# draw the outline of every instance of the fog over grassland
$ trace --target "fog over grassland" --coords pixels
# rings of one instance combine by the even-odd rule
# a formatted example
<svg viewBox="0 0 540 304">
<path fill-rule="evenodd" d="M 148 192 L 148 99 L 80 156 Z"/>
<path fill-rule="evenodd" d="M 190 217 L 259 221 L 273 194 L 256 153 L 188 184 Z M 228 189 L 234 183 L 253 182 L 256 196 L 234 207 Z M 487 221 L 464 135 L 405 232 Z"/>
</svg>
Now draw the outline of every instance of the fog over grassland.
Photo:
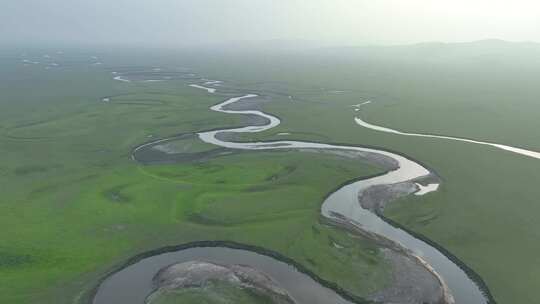
<svg viewBox="0 0 540 304">
<path fill-rule="evenodd" d="M 499 0 L 467 0 L 444 1 L 422 0 L 271 0 L 154 0 L 97 0 L 93 1 L 53 0 L 48 1 L 28 0 L 3 1 L 0 13 L 0 40 L 2 45 L 17 44 L 34 45 L 57 44 L 112 45 L 139 45 L 155 47 L 174 47 L 190 45 L 204 45 L 235 41 L 287 40 L 310 41 L 314 44 L 326 46 L 374 44 L 405 44 L 429 41 L 457 42 L 490 39 L 494 38 L 512 41 L 540 41 L 540 2 L 528 0 L 505 1 Z"/>
</svg>

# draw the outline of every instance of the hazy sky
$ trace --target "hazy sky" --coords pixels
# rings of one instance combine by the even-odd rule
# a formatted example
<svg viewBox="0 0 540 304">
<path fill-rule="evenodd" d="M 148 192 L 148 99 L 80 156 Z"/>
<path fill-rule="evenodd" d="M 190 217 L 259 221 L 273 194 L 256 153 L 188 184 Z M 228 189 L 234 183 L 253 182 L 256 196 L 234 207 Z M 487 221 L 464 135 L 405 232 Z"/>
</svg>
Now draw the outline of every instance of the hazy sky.
<svg viewBox="0 0 540 304">
<path fill-rule="evenodd" d="M 540 41 L 540 0 L 277 0 L 0 0 L 0 44 L 12 42 L 44 42 L 53 43 L 65 41 L 101 44 L 106 43 L 161 45 L 171 46 L 237 40 L 298 39 L 319 41 L 334 45 L 371 44 L 375 43 L 396 44 L 429 41 L 466 41 L 493 38 L 517 41 Z"/>
</svg>

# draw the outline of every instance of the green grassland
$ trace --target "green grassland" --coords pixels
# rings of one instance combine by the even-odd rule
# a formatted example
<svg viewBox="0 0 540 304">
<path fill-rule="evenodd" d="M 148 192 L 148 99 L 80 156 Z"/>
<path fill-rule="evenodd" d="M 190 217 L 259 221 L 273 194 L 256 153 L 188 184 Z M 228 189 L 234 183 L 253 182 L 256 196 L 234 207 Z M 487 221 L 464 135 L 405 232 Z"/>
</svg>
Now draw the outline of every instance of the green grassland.
<svg viewBox="0 0 540 304">
<path fill-rule="evenodd" d="M 286 94 L 294 97 L 292 102 L 287 96 L 275 96 L 275 102 L 264 105 L 264 109 L 281 117 L 282 125 L 263 134 L 251 135 L 245 139 L 305 139 L 378 146 L 401 152 L 426 164 L 441 176 L 443 184 L 440 190 L 424 197 L 409 196 L 387 209 L 386 216 L 442 245 L 481 275 L 499 303 L 533 303 L 538 301 L 534 291 L 540 282 L 540 261 L 537 253 L 540 249 L 540 192 L 538 188 L 540 161 L 484 146 L 435 139 L 406 137 L 373 131 L 356 125 L 353 119 L 357 114 L 350 105 L 371 99 L 373 103 L 364 107 L 361 114 L 368 122 L 406 131 L 444 134 L 513 145 L 540 151 L 540 119 L 540 87 L 536 84 L 540 70 L 538 55 L 520 51 L 518 43 L 517 50 L 486 53 L 467 49 L 467 45 L 451 50 L 418 46 L 404 47 L 398 50 L 380 48 L 349 50 L 350 54 L 339 58 L 315 52 L 293 56 L 277 56 L 260 60 L 256 56 L 239 59 L 230 55 L 218 66 L 214 61 L 210 67 L 201 59 L 201 69 L 235 79 L 239 85 L 278 90 L 287 86 Z M 278 132 L 288 132 L 292 135 L 278 136 Z"/>
<path fill-rule="evenodd" d="M 70 67 L 61 71 L 27 70 L 8 62 L 2 66 L 0 110 L 0 180 L 3 192 L 0 202 L 0 299 L 15 303 L 72 303 L 112 266 L 137 253 L 169 244 L 205 239 L 227 239 L 264 246 L 299 261 L 322 276 L 362 295 L 385 284 L 387 272 L 373 245 L 317 223 L 318 209 L 324 195 L 347 179 L 379 172 L 367 165 L 326 155 L 283 152 L 232 155 L 201 164 L 138 166 L 129 160 L 130 150 L 138 144 L 162 136 L 205 129 L 238 125 L 240 117 L 205 110 L 220 98 L 186 87 L 184 83 L 131 84 L 111 81 L 111 75 L 99 69 Z M 364 129 L 352 121 L 356 114 L 350 105 L 373 99 L 361 114 L 369 122 L 405 131 L 434 133 L 478 139 L 540 150 L 539 129 L 540 87 L 536 84 L 540 70 L 538 56 L 518 46 L 488 53 L 477 46 L 420 45 L 408 47 L 331 50 L 293 54 L 245 54 L 165 53 L 110 54 L 103 60 L 118 65 L 138 64 L 187 65 L 210 78 L 225 80 L 228 85 L 272 96 L 272 102 L 262 105 L 266 111 L 279 115 L 283 125 L 264 133 L 248 135 L 245 139 L 293 139 L 371 145 L 399 151 L 428 165 L 439 174 L 444 182 L 440 190 L 422 197 L 411 196 L 387 208 L 386 216 L 444 246 L 482 276 L 499 303 L 537 303 L 534 291 L 540 282 L 540 233 L 538 175 L 540 164 L 537 160 L 483 146 L 434 139 L 405 137 Z M 335 241 L 347 249 L 339 251 L 328 244 Z M 104 96 L 114 96 L 109 104 L 101 101 Z M 206 148 L 193 144 L 195 152 Z"/>
<path fill-rule="evenodd" d="M 323 197 L 341 183 L 360 176 L 380 173 L 379 169 L 360 162 L 329 155 L 291 152 L 242 153 L 218 158 L 208 162 L 152 166 L 138 165 L 130 159 L 131 148 L 148 140 L 174 134 L 239 124 L 241 118 L 224 116 L 207 108 L 221 99 L 186 86 L 183 82 L 136 84 L 113 81 L 109 71 L 73 66 L 53 71 L 5 63 L 1 76 L 7 80 L 2 83 L 0 145 L 0 182 L 2 189 L 0 204 L 0 303 L 80 303 L 84 296 L 110 269 L 136 254 L 164 246 L 199 240 L 229 240 L 262 246 L 292 258 L 323 277 L 359 295 L 366 295 L 385 285 L 388 280 L 388 269 L 375 245 L 319 223 L 319 210 Z M 207 149 L 208 145 L 186 142 L 182 147 L 193 153 Z M 101 101 L 104 96 L 112 96 L 109 102 Z M 333 243 L 345 247 L 338 250 Z"/>
</svg>

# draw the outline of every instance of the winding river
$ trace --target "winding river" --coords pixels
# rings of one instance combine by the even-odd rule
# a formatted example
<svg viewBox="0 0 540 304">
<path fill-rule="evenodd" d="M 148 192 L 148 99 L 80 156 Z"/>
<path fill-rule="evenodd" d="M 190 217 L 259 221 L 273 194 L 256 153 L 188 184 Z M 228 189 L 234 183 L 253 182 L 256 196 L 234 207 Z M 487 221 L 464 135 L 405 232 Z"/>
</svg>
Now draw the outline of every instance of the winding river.
<svg viewBox="0 0 540 304">
<path fill-rule="evenodd" d="M 143 304 L 149 294 L 155 290 L 152 281 L 153 277 L 159 270 L 172 264 L 197 260 L 226 264 L 240 264 L 250 266 L 269 275 L 280 284 L 297 303 L 324 304 L 354 304 L 343 298 L 331 289 L 323 287 L 309 276 L 295 269 L 288 264 L 271 257 L 246 250 L 221 247 L 199 247 L 158 254 L 141 260 L 134 264 L 126 267 L 110 276 L 101 284 L 97 293 L 94 298 L 93 303 L 98 304 Z"/>
<path fill-rule="evenodd" d="M 396 168 L 382 175 L 353 182 L 342 187 L 328 196 L 323 203 L 321 209 L 322 216 L 333 222 L 354 226 L 360 230 L 392 242 L 406 249 L 436 275 L 442 284 L 446 303 L 471 304 L 493 303 L 488 290 L 478 276 L 455 258 L 449 258 L 434 246 L 387 222 L 375 213 L 361 207 L 358 200 L 358 195 L 361 190 L 380 185 L 390 185 L 407 182 L 415 183 L 432 175 L 431 171 L 417 162 L 402 155 L 384 150 L 356 146 L 338 145 L 304 141 L 239 142 L 226 140 L 228 134 L 254 133 L 272 129 L 280 124 L 280 119 L 272 115 L 256 110 L 234 110 L 233 104 L 259 97 L 253 93 L 241 96 L 233 97 L 211 107 L 213 111 L 230 114 L 254 115 L 267 121 L 264 125 L 254 125 L 236 128 L 209 131 L 198 133 L 199 138 L 204 142 L 231 149 L 254 150 L 299 149 L 338 151 L 351 151 L 362 154 L 374 154 L 380 157 L 390 159 L 397 164 Z M 130 267 L 137 265 L 141 268 L 127 268 L 111 276 L 101 284 L 94 299 L 94 304 L 111 303 L 106 296 L 110 292 L 129 288 L 116 278 L 127 278 L 124 271 L 131 271 L 131 277 L 144 275 L 147 280 L 149 275 L 143 274 L 140 270 L 155 268 L 171 255 L 178 254 L 186 254 L 180 251 L 164 257 L 160 255 L 148 258 Z M 439 183 L 432 183 L 427 186 L 417 185 L 416 194 L 421 195 L 437 190 Z M 216 89 L 196 84 L 191 87 L 205 90 L 210 93 L 216 93 Z M 325 303 L 348 303 L 343 300 L 333 300 Z M 157 141 L 140 146 L 136 150 L 157 143 Z M 118 301 L 115 303 L 130 303 L 123 301 Z M 197 253 L 204 255 L 204 250 Z M 128 283 L 134 279 L 126 279 Z"/>
<path fill-rule="evenodd" d="M 233 149 L 260 150 L 291 149 L 319 149 L 356 151 L 366 153 L 373 153 L 391 158 L 399 164 L 398 168 L 383 175 L 358 181 L 344 186 L 327 197 L 322 206 L 321 211 L 323 216 L 334 221 L 341 222 L 345 221 L 363 230 L 383 237 L 397 243 L 413 252 L 415 256 L 422 260 L 438 274 L 444 285 L 448 286 L 447 295 L 448 301 L 451 302 L 453 297 L 456 303 L 488 303 L 488 300 L 476 282 L 471 279 L 463 269 L 435 248 L 405 231 L 399 228 L 394 227 L 372 212 L 361 207 L 358 201 L 358 193 L 363 189 L 377 185 L 388 185 L 417 180 L 428 176 L 432 173 L 420 164 L 401 155 L 386 151 L 363 147 L 335 145 L 300 141 L 246 142 L 234 142 L 221 140 L 219 135 L 225 133 L 250 133 L 261 132 L 275 127 L 280 124 L 279 118 L 263 112 L 254 110 L 235 110 L 227 109 L 227 106 L 245 99 L 256 98 L 255 94 L 249 94 L 244 96 L 234 97 L 212 107 L 211 110 L 229 114 L 241 114 L 256 115 L 264 118 L 269 122 L 262 126 L 251 126 L 198 133 L 202 141 L 216 145 Z"/>
</svg>

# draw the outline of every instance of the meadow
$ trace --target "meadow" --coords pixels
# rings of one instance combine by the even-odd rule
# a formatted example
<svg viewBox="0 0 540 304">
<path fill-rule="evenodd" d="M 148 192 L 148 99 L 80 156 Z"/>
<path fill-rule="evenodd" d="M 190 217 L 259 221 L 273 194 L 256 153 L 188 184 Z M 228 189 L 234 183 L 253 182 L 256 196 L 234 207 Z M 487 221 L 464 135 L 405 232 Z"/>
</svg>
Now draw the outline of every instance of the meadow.
<svg viewBox="0 0 540 304">
<path fill-rule="evenodd" d="M 494 48 L 475 45 L 423 45 L 399 48 L 367 48 L 290 53 L 226 53 L 141 51 L 128 56 L 120 52 L 103 55 L 108 69 L 74 65 L 56 71 L 21 66 L 8 56 L 2 57 L 0 112 L 0 179 L 3 194 L 0 200 L 0 300 L 17 303 L 76 303 L 106 272 L 133 255 L 163 246 L 198 240 L 231 240 L 276 250 L 359 295 L 366 295 L 388 283 L 389 271 L 375 245 L 319 223 L 319 208 L 325 195 L 347 180 L 381 172 L 368 164 L 327 155 L 292 152 L 237 153 L 204 163 L 190 162 L 167 165 L 138 165 L 129 159 L 134 146 L 158 137 L 241 124 L 241 117 L 206 110 L 221 98 L 176 82 L 130 84 L 111 80 L 111 69 L 132 64 L 189 67 L 208 78 L 224 80 L 229 86 L 270 97 L 263 109 L 282 118 L 281 126 L 243 139 L 291 139 L 374 146 L 399 151 L 427 165 L 444 181 L 439 191 L 421 197 L 411 196 L 390 205 L 384 215 L 443 246 L 483 277 L 498 303 L 536 303 L 535 288 L 540 282 L 539 192 L 537 188 L 539 161 L 488 147 L 434 139 L 405 137 L 364 129 L 353 122 L 357 114 L 369 122 L 405 131 L 441 134 L 503 143 L 539 151 L 538 124 L 540 89 L 536 84 L 540 70 L 540 59 L 527 48 L 518 44 L 495 52 L 485 52 Z M 368 100 L 374 101 L 359 113 L 350 106 Z M 192 142 L 182 145 L 196 152 L 209 148 Z M 332 245 L 335 241 L 346 248 L 339 251 Z M 101 100 L 105 96 L 114 96 L 109 103 Z"/>
<path fill-rule="evenodd" d="M 20 303 L 86 303 L 92 289 L 109 271 L 132 256 L 165 246 L 200 240 L 228 240 L 260 246 L 277 251 L 295 260 L 329 281 L 335 282 L 353 293 L 364 296 L 385 285 L 389 277 L 388 268 L 375 244 L 319 223 L 319 209 L 324 196 L 339 184 L 359 176 L 380 173 L 378 169 L 367 164 L 328 155 L 292 152 L 241 153 L 217 158 L 211 161 L 149 166 L 140 165 L 130 159 L 132 148 L 146 141 L 175 134 L 240 124 L 242 117 L 224 117 L 207 109 L 221 98 L 189 87 L 183 82 L 130 84 L 113 80 L 109 70 L 77 65 L 51 70 L 6 62 L 2 70 L 7 81 L 3 83 L 1 103 L 2 122 L 0 142 L 3 157 L 0 166 L 2 190 L 0 201 L 0 295 L 1 302 Z M 200 152 L 210 147 L 192 140 L 180 146 L 188 152 Z"/>
<path fill-rule="evenodd" d="M 443 184 L 439 191 L 421 197 L 411 196 L 391 205 L 384 213 L 387 217 L 443 246 L 477 272 L 486 282 L 498 303 L 536 303 L 535 287 L 540 283 L 540 261 L 536 253 L 540 250 L 539 218 L 535 215 L 540 212 L 538 182 L 539 160 L 483 146 L 435 139 L 406 137 L 369 130 L 355 124 L 354 117 L 360 115 L 368 122 L 404 131 L 449 135 L 507 144 L 540 151 L 539 129 L 540 89 L 536 83 L 540 70 L 538 47 L 518 44 L 484 45 L 480 42 L 475 44 L 451 45 L 421 45 L 404 47 L 343 49 L 300 53 L 295 56 L 271 55 L 262 60 L 255 56 L 236 57 L 230 54 L 222 55 L 227 59 L 207 65 L 201 57 L 200 66 L 208 73 L 233 78 L 240 84 L 255 89 L 264 87 L 287 88 L 285 96 L 273 96 L 278 101 L 264 105 L 264 110 L 279 116 L 283 122 L 278 128 L 245 139 L 302 139 L 373 146 L 399 151 L 427 165 L 441 177 Z M 368 100 L 373 101 L 357 113 L 351 106 Z M 284 136 L 277 133 L 291 133 Z"/>
</svg>

